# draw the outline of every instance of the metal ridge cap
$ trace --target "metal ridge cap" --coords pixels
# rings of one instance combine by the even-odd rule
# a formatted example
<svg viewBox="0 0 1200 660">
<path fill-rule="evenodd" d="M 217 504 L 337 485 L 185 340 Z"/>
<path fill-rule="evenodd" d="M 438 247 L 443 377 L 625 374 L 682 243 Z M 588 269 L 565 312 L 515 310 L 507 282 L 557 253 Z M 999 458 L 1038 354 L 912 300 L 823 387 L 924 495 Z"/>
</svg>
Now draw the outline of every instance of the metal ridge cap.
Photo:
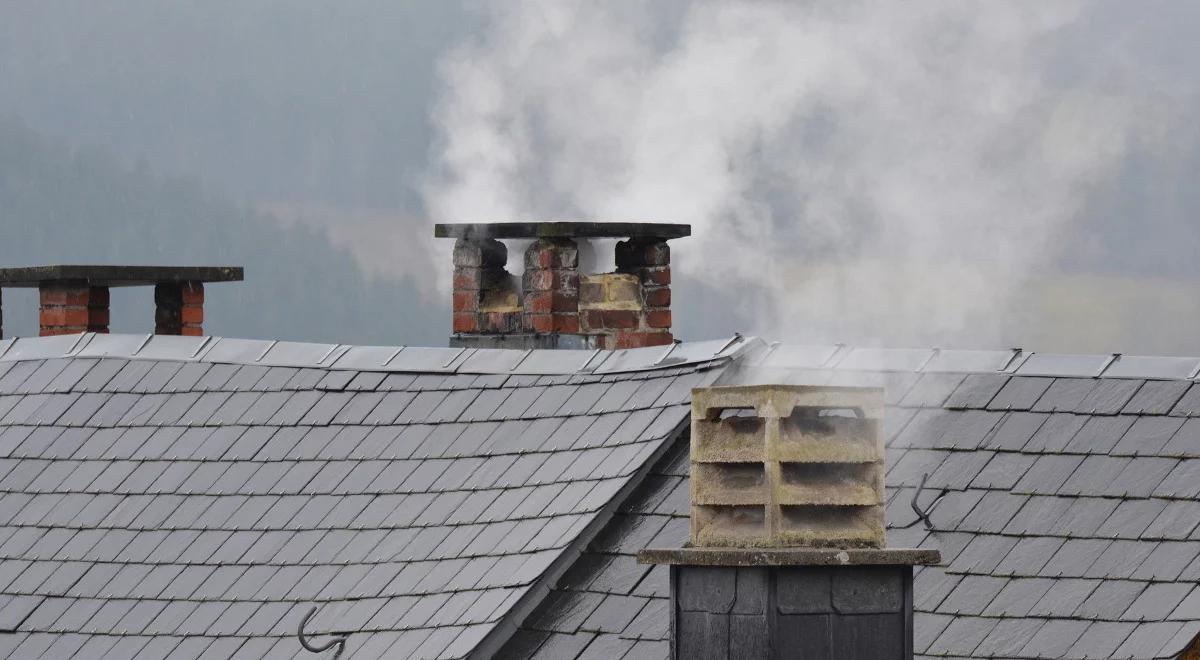
<svg viewBox="0 0 1200 660">
<path fill-rule="evenodd" d="M 365 346 L 203 336 L 199 337 L 124 333 L 103 334 L 82 334 L 0 339 L 0 362 L 75 357 L 258 365 L 397 373 L 512 374 L 512 367 L 484 369 L 468 366 L 479 362 L 468 359 L 478 356 L 503 356 L 511 352 L 505 349 L 473 349 L 403 346 Z M 609 351 L 598 356 L 595 351 L 569 351 L 580 354 L 575 367 L 545 374 L 554 375 L 635 373 L 731 361 L 764 344 L 759 338 L 734 337 L 706 342 L 678 342 L 668 356 L 662 347 L 652 351 L 654 359 L 636 359 L 633 364 L 598 373 L 595 369 L 619 352 Z M 366 356 L 380 355 L 377 361 L 349 361 L 344 365 L 342 358 L 355 351 Z M 703 347 L 708 342 L 714 347 L 701 355 L 687 355 L 688 347 Z M 395 359 L 401 354 L 413 357 L 411 365 Z M 270 356 L 276 352 L 288 354 L 287 359 L 272 360 Z"/>
<path fill-rule="evenodd" d="M 524 362 L 530 351 L 501 360 L 511 350 L 402 346 L 367 346 L 215 337 L 192 337 L 122 333 L 109 334 L 81 333 L 74 335 L 12 337 L 0 340 L 0 362 L 61 358 L 112 358 L 235 364 L 262 364 L 319 369 L 412 373 L 514 374 L 512 363 Z M 871 348 L 875 351 L 896 351 L 897 355 L 931 350 L 916 369 L 881 369 L 877 372 L 988 374 L 1074 378 L 1171 380 L 1200 381 L 1200 357 L 1035 352 L 1028 350 Z M 547 370 L 544 375 L 641 373 L 667 369 L 729 363 L 738 368 L 795 368 L 771 364 L 773 355 L 788 344 L 766 341 L 760 337 L 735 335 L 724 339 L 678 342 L 671 347 L 632 350 L 645 352 L 632 354 L 627 351 L 553 351 L 578 355 L 572 366 Z M 815 370 L 843 371 L 839 363 L 857 347 L 841 344 L 834 357 Z M 488 356 L 509 366 L 488 366 Z M 277 352 L 288 359 L 264 359 Z M 395 359 L 407 353 L 409 361 Z M 342 359 L 353 354 L 361 359 Z"/>
</svg>

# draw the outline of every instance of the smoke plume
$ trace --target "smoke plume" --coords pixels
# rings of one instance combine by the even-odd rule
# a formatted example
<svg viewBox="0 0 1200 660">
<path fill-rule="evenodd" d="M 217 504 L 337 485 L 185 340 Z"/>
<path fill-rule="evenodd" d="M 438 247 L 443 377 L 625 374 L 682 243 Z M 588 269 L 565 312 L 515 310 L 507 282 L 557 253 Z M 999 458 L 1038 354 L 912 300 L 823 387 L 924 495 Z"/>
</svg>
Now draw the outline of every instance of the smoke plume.
<svg viewBox="0 0 1200 660">
<path fill-rule="evenodd" d="M 1024 290 L 1055 266 L 1059 250 L 1084 223 L 1090 193 L 1109 181 L 1138 136 L 1134 119 L 1148 108 L 1093 78 L 1073 79 L 1063 72 L 1057 38 L 1083 18 L 1088 5 L 1068 2 L 728 2 L 634 3 L 549 0 L 489 4 L 483 33 L 444 56 L 440 71 L 442 90 L 433 114 L 437 132 L 432 171 L 422 194 L 435 221 L 477 221 L 575 219 L 686 222 L 694 226 L 693 238 L 675 243 L 676 267 L 705 286 L 729 293 L 729 309 L 708 310 L 745 319 L 746 330 L 789 341 L 990 346 L 1020 340 L 1015 329 L 1029 321 Z M 705 304 L 697 300 L 677 300 L 677 307 Z"/>
</svg>

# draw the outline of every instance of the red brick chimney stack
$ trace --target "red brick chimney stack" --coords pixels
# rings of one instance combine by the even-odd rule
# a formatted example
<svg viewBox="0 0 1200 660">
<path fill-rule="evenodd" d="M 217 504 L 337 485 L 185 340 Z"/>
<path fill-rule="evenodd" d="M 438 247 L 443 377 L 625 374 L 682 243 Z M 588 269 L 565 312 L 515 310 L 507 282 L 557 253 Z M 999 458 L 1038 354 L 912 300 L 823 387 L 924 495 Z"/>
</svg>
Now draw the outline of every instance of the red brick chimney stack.
<svg viewBox="0 0 1200 660">
<path fill-rule="evenodd" d="M 155 286 L 155 334 L 203 335 L 204 282 L 242 281 L 244 275 L 241 267 L 178 267 L 62 265 L 0 269 L 0 288 L 38 288 L 40 295 L 40 336 L 89 332 L 107 333 L 110 329 L 109 288 L 116 286 Z"/>
<path fill-rule="evenodd" d="M 666 241 L 690 235 L 690 226 L 641 223 L 554 223 L 438 224 L 434 236 L 455 238 L 452 345 L 521 348 L 593 348 L 616 349 L 672 344 L 670 251 Z M 614 271 L 605 273 L 580 273 L 580 240 L 618 238 Z M 524 272 L 519 282 L 505 270 L 507 251 L 500 239 L 534 239 L 524 253 Z"/>
<path fill-rule="evenodd" d="M 75 334 L 85 332 L 107 333 L 109 322 L 109 291 L 107 286 L 91 286 L 85 281 L 57 281 L 43 283 L 39 288 L 40 306 L 39 323 L 41 335 Z"/>
</svg>

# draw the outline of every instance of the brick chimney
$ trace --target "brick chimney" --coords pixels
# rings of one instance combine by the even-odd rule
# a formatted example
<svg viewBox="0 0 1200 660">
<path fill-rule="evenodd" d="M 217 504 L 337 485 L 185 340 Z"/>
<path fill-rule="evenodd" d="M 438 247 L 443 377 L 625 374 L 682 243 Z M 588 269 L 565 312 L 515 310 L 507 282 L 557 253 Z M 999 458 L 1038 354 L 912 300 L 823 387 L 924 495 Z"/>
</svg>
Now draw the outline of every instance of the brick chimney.
<svg viewBox="0 0 1200 660">
<path fill-rule="evenodd" d="M 691 235 L 687 224 L 552 222 L 546 223 L 437 224 L 434 236 L 455 239 L 454 257 L 452 346 L 523 348 L 630 348 L 672 344 L 670 251 L 666 241 Z M 614 271 L 602 273 L 580 273 L 580 243 L 613 238 L 622 239 L 616 245 Z M 524 271 L 519 279 L 505 270 L 509 252 L 502 240 L 532 240 L 524 253 Z"/>
<path fill-rule="evenodd" d="M 768 386 L 693 389 L 691 452 L 691 543 L 685 548 L 642 550 L 639 562 L 670 565 L 672 658 L 729 659 L 793 657 L 815 660 L 912 660 L 912 588 L 913 566 L 939 563 L 938 551 L 886 548 L 884 534 L 884 448 L 882 438 L 883 392 L 878 388 Z"/>
<path fill-rule="evenodd" d="M 90 332 L 107 333 L 109 325 L 109 287 L 140 286 L 154 286 L 155 311 L 155 334 L 202 335 L 204 283 L 215 282 L 241 281 L 244 275 L 241 267 L 186 267 L 57 265 L 33 267 L 0 268 L 0 288 L 38 288 L 40 296 L 40 336 Z"/>
</svg>

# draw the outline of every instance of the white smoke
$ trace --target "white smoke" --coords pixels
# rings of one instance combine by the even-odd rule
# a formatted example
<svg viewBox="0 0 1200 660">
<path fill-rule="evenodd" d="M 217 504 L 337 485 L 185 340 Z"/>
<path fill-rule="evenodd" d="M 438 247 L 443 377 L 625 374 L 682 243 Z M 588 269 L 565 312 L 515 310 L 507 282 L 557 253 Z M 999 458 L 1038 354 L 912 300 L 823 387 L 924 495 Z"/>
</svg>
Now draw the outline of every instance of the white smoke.
<svg viewBox="0 0 1200 660">
<path fill-rule="evenodd" d="M 1054 36 L 1080 19 L 1087 6 L 1077 2 L 689 2 L 665 4 L 550 0 L 490 4 L 484 33 L 442 60 L 442 96 L 432 115 L 439 134 L 424 199 L 435 221 L 586 219 L 692 223 L 694 237 L 675 244 L 676 263 L 687 274 L 724 291 L 743 289 L 741 314 L 753 319 L 754 331 L 785 340 L 987 345 L 1005 342 L 1021 321 L 1023 289 L 1052 266 L 1060 242 L 1070 240 L 1092 188 L 1106 182 L 1130 146 L 1139 103 L 1095 86 L 1051 80 Z"/>
</svg>

